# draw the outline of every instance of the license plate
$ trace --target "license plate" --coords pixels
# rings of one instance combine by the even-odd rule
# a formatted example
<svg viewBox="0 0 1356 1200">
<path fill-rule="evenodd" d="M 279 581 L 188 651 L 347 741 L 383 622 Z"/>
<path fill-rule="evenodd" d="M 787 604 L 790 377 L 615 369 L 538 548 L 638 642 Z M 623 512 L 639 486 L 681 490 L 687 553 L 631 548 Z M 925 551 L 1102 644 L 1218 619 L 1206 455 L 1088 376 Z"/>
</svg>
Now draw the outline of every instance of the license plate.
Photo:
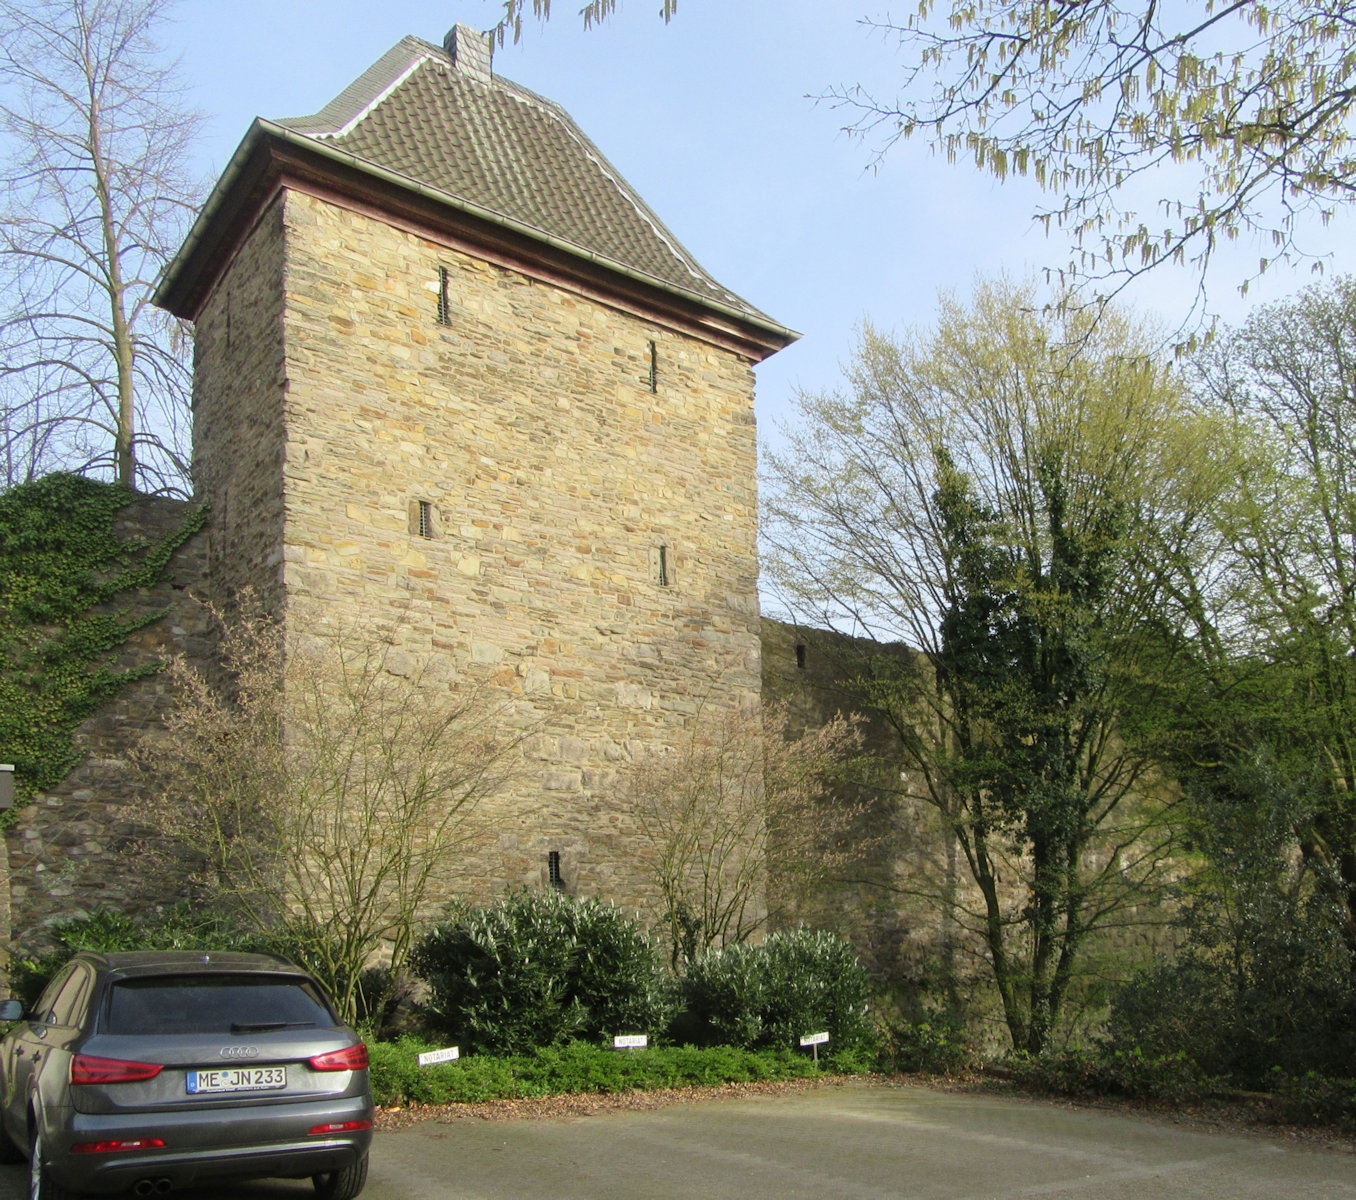
<svg viewBox="0 0 1356 1200">
<path fill-rule="evenodd" d="M 287 1086 L 286 1068 L 281 1066 L 269 1067 L 254 1067 L 191 1071 L 187 1072 L 187 1090 L 189 1094 L 213 1094 L 247 1092 L 281 1089 Z"/>
</svg>

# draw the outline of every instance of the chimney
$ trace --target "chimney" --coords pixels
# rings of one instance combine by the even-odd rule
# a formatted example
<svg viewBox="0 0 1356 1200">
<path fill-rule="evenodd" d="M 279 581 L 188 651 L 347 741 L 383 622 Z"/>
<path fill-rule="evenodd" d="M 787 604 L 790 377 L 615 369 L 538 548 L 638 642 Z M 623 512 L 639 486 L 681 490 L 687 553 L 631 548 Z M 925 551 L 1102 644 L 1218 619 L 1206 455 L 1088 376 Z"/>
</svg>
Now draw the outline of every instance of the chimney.
<svg viewBox="0 0 1356 1200">
<path fill-rule="evenodd" d="M 463 24 L 457 24 L 447 34 L 444 40 L 444 47 L 456 69 L 481 83 L 489 84 L 492 79 L 492 43 L 493 33 L 483 33 Z"/>
</svg>

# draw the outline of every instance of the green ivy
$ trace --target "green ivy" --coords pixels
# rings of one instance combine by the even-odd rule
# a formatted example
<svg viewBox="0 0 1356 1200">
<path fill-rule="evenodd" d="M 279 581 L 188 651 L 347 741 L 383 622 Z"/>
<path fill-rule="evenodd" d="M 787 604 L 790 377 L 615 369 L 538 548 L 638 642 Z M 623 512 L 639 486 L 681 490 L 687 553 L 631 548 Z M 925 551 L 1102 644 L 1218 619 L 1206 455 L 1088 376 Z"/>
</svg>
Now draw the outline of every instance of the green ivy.
<svg viewBox="0 0 1356 1200">
<path fill-rule="evenodd" d="M 177 529 L 159 539 L 119 539 L 114 532 L 115 515 L 137 497 L 129 489 L 72 474 L 57 473 L 0 493 L 0 760 L 15 765 L 15 806 L 0 818 L 2 829 L 34 795 L 57 785 L 80 760 L 73 737 L 78 724 L 127 683 L 154 673 L 157 666 L 120 667 L 116 658 L 130 635 L 162 618 L 164 610 L 136 616 L 117 604 L 118 596 L 160 582 L 175 551 L 207 523 L 206 508 L 191 509 Z"/>
</svg>

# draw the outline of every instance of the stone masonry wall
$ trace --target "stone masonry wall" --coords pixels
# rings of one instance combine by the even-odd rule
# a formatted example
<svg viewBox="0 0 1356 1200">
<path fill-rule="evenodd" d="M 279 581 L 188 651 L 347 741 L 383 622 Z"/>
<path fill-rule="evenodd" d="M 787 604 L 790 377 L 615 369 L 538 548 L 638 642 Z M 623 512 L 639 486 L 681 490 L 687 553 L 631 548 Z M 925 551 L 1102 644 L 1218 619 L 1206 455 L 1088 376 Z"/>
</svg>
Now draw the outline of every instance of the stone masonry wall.
<svg viewBox="0 0 1356 1200">
<path fill-rule="evenodd" d="M 180 897 L 182 880 L 149 877 L 136 848 L 145 830 L 139 808 L 140 793 L 127 765 L 127 754 L 144 731 L 161 721 L 171 699 L 162 677 L 152 676 L 132 683 L 77 729 L 76 741 L 85 758 L 55 790 L 38 796 L 18 816 L 5 835 L 10 884 L 11 913 L 9 930 L 0 930 L 0 939 L 28 944 L 42 940 L 44 926 L 101 908 L 131 910 Z M 177 552 L 161 584 L 119 599 L 135 615 L 166 610 L 163 618 L 132 635 L 116 662 L 120 669 L 138 668 L 182 652 L 204 663 L 211 650 L 211 629 L 204 609 L 192 598 L 204 574 L 206 535 L 200 532 Z M 116 525 L 119 537 L 162 537 L 185 520 L 186 505 L 171 500 L 143 499 L 123 510 Z"/>
<path fill-rule="evenodd" d="M 262 591 L 275 587 L 269 539 L 281 516 L 281 605 L 291 634 L 326 633 L 389 645 L 387 667 L 433 689 L 488 684 L 508 703 L 507 724 L 525 737 L 521 775 L 511 794 L 487 812 L 492 836 L 450 865 L 441 889 L 489 896 L 512 884 L 542 885 L 554 850 L 567 890 L 641 907 L 650 896 L 633 828 L 611 793 L 617 771 L 628 761 L 672 740 L 702 705 L 756 705 L 761 685 L 756 545 L 756 442 L 750 362 L 724 350 L 306 195 L 287 191 L 238 257 L 199 321 L 199 477 L 215 512 L 212 558 Z M 274 357 L 278 314 L 265 297 L 277 279 L 280 238 L 284 262 L 283 363 Z M 448 273 L 449 323 L 438 322 L 439 268 Z M 228 453 L 241 460 L 228 471 L 213 462 Z M 657 364 L 656 391 L 650 385 L 651 342 Z"/>
<path fill-rule="evenodd" d="M 279 197 L 263 215 L 219 283 L 195 326 L 193 475 L 196 494 L 211 503 L 212 521 L 206 533 L 208 565 L 217 599 L 225 601 L 246 587 L 271 611 L 280 611 L 283 591 L 283 522 L 282 467 L 286 436 L 282 398 L 286 387 L 283 339 L 284 268 L 283 205 Z"/>
<path fill-rule="evenodd" d="M 947 844 L 933 813 L 903 799 L 893 779 L 881 777 L 876 787 L 844 788 L 833 798 L 865 805 L 857 827 L 858 837 L 874 849 L 853 868 L 853 880 L 826 887 L 789 921 L 834 930 L 851 940 L 877 978 L 894 982 L 917 983 L 932 972 L 945 952 L 943 927 L 935 906 L 908 894 L 910 888 L 955 872 L 955 863 L 948 863 Z M 860 703 L 849 688 L 864 652 L 881 653 L 881 649 L 850 638 L 763 619 L 763 702 L 786 705 L 789 737 L 820 727 L 838 714 L 860 711 Z M 885 763 L 898 762 L 898 735 L 881 717 L 868 715 L 862 728 L 865 750 Z"/>
</svg>

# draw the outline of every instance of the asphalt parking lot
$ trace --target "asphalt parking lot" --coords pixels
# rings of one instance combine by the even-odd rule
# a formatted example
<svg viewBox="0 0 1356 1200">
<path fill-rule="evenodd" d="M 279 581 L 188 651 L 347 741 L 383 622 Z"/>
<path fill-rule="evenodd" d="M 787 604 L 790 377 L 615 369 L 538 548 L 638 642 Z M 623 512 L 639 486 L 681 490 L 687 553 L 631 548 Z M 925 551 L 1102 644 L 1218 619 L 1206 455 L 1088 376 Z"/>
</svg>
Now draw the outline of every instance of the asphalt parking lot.
<svg viewBox="0 0 1356 1200">
<path fill-rule="evenodd" d="M 853 1084 L 788 1094 L 711 1100 L 646 1111 L 617 1111 L 546 1119 L 427 1121 L 403 1131 L 378 1134 L 365 1200 L 655 1200 L 700 1197 L 704 1200 L 901 1200 L 1024 1200 L 1035 1197 L 1067 1197 L 1085 1200 L 1273 1200 L 1278 1196 L 1302 1196 L 1309 1200 L 1356 1200 L 1356 1145 L 1324 1146 L 1281 1135 L 1228 1132 L 1160 1118 L 1037 1102 L 947 1093 L 919 1087 Z M 186 1200 L 296 1200 L 314 1193 L 306 1182 L 270 1182 L 179 1194 Z M 0 1170 L 0 1200 L 18 1200 L 27 1195 L 25 1170 L 5 1167 Z"/>
</svg>

